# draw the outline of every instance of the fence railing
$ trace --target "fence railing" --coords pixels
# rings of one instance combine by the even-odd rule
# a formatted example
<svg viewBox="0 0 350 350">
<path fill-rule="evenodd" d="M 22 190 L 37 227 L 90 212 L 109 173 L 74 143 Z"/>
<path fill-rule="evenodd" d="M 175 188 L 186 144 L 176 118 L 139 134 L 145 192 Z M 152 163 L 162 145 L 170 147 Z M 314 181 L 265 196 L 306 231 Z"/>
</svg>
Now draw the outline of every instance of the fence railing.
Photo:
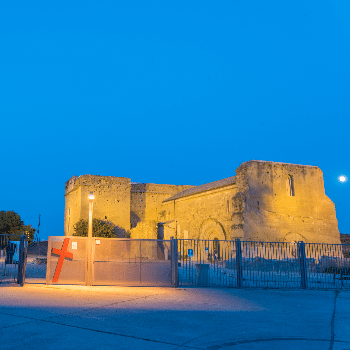
<svg viewBox="0 0 350 350">
<path fill-rule="evenodd" d="M 170 241 L 117 239 L 94 239 L 93 258 L 95 267 L 93 274 L 96 284 L 115 284 L 139 281 L 144 285 L 203 286 L 279 288 L 350 288 L 350 245 L 324 244 L 297 242 L 260 242 L 236 240 L 232 241 L 180 239 L 174 239 Z M 58 273 L 58 265 L 62 270 L 60 283 L 86 283 L 86 266 L 85 259 L 86 251 L 85 238 L 75 237 L 52 237 L 54 244 L 49 244 L 47 277 L 50 284 Z M 27 239 L 26 235 L 0 235 L 0 283 L 10 281 L 24 284 L 26 271 Z M 64 252 L 63 264 L 59 264 L 60 257 Z M 64 249 L 64 242 L 67 238 L 69 244 Z M 70 258 L 66 252 L 73 254 L 74 258 Z"/>
<path fill-rule="evenodd" d="M 207 286 L 241 287 L 286 288 L 350 288 L 350 261 L 349 257 L 350 245 L 324 244 L 297 242 L 253 242 L 236 240 L 232 241 L 224 241 L 188 240 L 178 239 L 177 243 L 178 249 L 178 286 L 184 286 L 188 285 Z"/>
<path fill-rule="evenodd" d="M 27 250 L 27 236 L 23 235 L 16 235 L 0 234 L 0 283 L 7 282 L 15 282 L 22 285 L 25 283 L 26 264 Z"/>
</svg>

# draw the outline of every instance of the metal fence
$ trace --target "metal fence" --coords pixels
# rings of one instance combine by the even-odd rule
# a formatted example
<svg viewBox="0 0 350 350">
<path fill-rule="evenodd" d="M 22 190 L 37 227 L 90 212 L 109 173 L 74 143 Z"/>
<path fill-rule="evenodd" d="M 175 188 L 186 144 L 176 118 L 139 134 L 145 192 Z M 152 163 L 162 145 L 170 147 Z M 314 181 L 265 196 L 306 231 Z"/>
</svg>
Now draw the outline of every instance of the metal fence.
<svg viewBox="0 0 350 350">
<path fill-rule="evenodd" d="M 230 241 L 182 240 L 178 239 L 177 243 L 178 259 L 178 280 L 177 285 L 182 286 L 194 285 L 199 286 L 248 287 L 279 288 L 350 288 L 350 261 L 349 257 L 350 245 L 322 244 L 298 242 L 287 243 L 277 242 L 247 242 L 238 240 Z"/>
<path fill-rule="evenodd" d="M 26 266 L 27 246 L 27 236 L 23 235 L 14 235 L 0 234 L 0 283 L 9 282 L 14 282 L 23 285 L 25 281 Z"/>
<path fill-rule="evenodd" d="M 322 244 L 298 242 L 286 243 L 278 242 L 228 241 L 210 240 L 173 239 L 168 241 L 160 240 L 144 240 L 93 238 L 92 253 L 92 285 L 146 285 L 183 286 L 203 286 L 281 288 L 350 288 L 350 245 Z M 87 259 L 87 237 L 50 237 L 47 260 L 47 283 L 86 284 L 88 268 Z M 0 235 L 0 282 L 16 282 L 24 285 L 26 271 L 27 239 L 26 235 Z"/>
<path fill-rule="evenodd" d="M 231 267 L 228 265 L 234 263 L 236 256 L 236 248 L 235 241 L 220 241 L 198 240 L 187 240 L 177 239 L 178 263 L 178 286 L 192 285 L 213 286 L 222 286 L 237 287 L 237 276 L 236 265 Z"/>
</svg>

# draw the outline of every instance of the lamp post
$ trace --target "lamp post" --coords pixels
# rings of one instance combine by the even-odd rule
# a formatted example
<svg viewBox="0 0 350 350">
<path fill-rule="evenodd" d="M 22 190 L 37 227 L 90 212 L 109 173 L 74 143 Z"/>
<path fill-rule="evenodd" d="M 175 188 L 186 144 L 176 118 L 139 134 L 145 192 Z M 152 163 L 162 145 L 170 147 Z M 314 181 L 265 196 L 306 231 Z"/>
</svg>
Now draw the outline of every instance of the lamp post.
<svg viewBox="0 0 350 350">
<path fill-rule="evenodd" d="M 87 275 L 86 283 L 88 286 L 92 285 L 93 277 L 93 268 L 92 263 L 93 259 L 92 254 L 92 222 L 93 204 L 94 196 L 93 191 L 89 191 L 89 215 L 88 228 L 87 249 Z"/>
<path fill-rule="evenodd" d="M 93 191 L 90 191 L 89 196 L 89 213 L 88 230 L 88 238 L 92 238 L 92 220 L 93 204 L 94 196 Z"/>
</svg>

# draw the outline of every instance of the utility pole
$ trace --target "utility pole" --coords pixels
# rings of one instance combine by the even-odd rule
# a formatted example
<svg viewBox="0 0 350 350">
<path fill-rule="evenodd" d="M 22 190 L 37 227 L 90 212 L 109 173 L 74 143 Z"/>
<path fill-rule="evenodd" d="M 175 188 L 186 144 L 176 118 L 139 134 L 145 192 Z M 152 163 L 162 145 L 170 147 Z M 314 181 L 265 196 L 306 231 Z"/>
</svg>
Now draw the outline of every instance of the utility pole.
<svg viewBox="0 0 350 350">
<path fill-rule="evenodd" d="M 37 233 L 37 238 L 38 252 L 38 256 L 40 256 L 40 232 L 39 234 L 40 220 L 41 214 L 39 214 L 39 219 Z"/>
</svg>

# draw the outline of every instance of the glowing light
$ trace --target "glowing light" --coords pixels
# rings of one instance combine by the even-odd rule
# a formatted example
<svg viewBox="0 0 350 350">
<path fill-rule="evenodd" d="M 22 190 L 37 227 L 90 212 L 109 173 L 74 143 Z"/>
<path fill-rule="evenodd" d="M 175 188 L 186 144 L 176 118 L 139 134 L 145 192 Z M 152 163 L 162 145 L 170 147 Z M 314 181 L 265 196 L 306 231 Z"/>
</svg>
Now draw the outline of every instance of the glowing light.
<svg viewBox="0 0 350 350">
<path fill-rule="evenodd" d="M 89 195 L 89 199 L 92 200 L 94 199 L 94 195 L 92 191 L 90 191 Z"/>
<path fill-rule="evenodd" d="M 339 182 L 342 182 L 343 183 L 347 181 L 348 180 L 346 176 L 344 175 L 342 175 L 338 177 Z"/>
</svg>

